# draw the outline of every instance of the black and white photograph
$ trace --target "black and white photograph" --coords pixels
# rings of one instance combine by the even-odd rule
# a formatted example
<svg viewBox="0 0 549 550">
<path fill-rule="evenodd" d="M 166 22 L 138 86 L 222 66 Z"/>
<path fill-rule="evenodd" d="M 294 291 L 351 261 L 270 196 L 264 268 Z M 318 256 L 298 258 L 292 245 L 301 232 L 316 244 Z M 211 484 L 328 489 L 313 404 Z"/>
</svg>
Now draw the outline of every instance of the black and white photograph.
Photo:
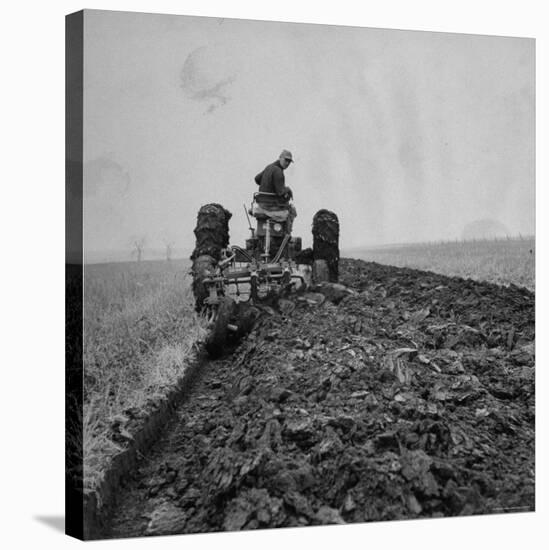
<svg viewBox="0 0 549 550">
<path fill-rule="evenodd" d="M 545 39 L 527 0 L 522 6 L 502 5 L 498 13 L 472 4 L 439 6 L 420 0 L 416 10 L 395 1 L 394 12 L 361 9 L 354 19 L 345 5 L 308 10 L 299 3 L 244 8 L 161 2 L 150 11 L 146 2 L 79 5 L 70 0 L 50 14 L 44 6 L 28 21 L 8 16 L 11 25 L 6 105 L 11 112 L 8 188 L 22 195 L 17 203 L 8 196 L 7 245 L 5 271 L 15 312 L 6 310 L 6 434 L 6 520 L 26 509 L 33 528 L 8 520 L 8 545 L 55 547 L 93 540 L 107 546 L 221 545 L 230 548 L 354 545 L 438 548 L 537 546 L 545 503 L 543 374 L 544 342 L 542 125 Z"/>
<path fill-rule="evenodd" d="M 534 39 L 91 10 L 67 16 L 68 64 L 81 44 L 82 158 L 67 157 L 67 207 L 82 208 L 82 231 L 67 232 L 67 322 L 81 320 L 72 308 L 71 296 L 82 294 L 82 371 L 81 464 L 74 464 L 68 437 L 69 476 L 82 476 L 83 539 L 120 538 L 535 511 L 535 43 Z"/>
</svg>

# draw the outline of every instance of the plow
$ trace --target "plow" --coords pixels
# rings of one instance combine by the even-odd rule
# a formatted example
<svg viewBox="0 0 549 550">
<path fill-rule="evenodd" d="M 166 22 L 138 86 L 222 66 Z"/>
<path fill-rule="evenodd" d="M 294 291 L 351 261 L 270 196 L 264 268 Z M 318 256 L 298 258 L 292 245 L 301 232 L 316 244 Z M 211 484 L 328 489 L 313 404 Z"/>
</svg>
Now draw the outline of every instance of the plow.
<svg viewBox="0 0 549 550">
<path fill-rule="evenodd" d="M 195 230 L 196 246 L 191 258 L 192 264 L 193 289 L 196 310 L 204 314 L 208 321 L 208 333 L 205 343 L 206 350 L 211 357 L 220 356 L 229 342 L 243 336 L 251 328 L 263 305 L 271 305 L 283 296 L 296 292 L 303 292 L 313 285 L 328 282 L 337 282 L 339 255 L 339 220 L 333 212 L 323 209 L 318 211 L 313 218 L 312 229 L 313 242 L 311 248 L 302 249 L 302 238 L 292 236 L 292 225 L 288 208 L 267 206 L 263 201 L 269 193 L 255 193 L 249 208 L 244 208 L 250 231 L 250 236 L 243 246 L 229 244 L 229 224 L 232 214 L 217 202 L 200 207 Z"/>
</svg>

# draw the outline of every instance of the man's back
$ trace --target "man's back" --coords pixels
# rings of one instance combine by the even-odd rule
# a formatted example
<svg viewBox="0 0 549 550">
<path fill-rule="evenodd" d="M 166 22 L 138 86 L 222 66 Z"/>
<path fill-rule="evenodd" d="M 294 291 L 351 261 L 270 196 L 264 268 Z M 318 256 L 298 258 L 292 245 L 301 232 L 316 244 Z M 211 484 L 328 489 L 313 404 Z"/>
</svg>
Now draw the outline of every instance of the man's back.
<svg viewBox="0 0 549 550">
<path fill-rule="evenodd" d="M 286 222 L 286 231 L 291 235 L 293 220 L 297 214 L 294 206 L 289 202 L 293 198 L 293 194 L 290 188 L 285 185 L 284 170 L 289 167 L 293 161 L 291 151 L 283 150 L 278 160 L 266 166 L 264 170 L 255 177 L 255 181 L 259 188 L 259 193 L 255 199 L 258 205 L 268 210 L 280 209 L 281 208 L 289 212 Z"/>
<path fill-rule="evenodd" d="M 255 181 L 259 186 L 259 191 L 263 193 L 273 193 L 282 198 L 286 191 L 285 183 L 285 179 L 283 171 L 279 161 L 278 160 L 265 167 L 265 169 L 255 177 Z"/>
</svg>

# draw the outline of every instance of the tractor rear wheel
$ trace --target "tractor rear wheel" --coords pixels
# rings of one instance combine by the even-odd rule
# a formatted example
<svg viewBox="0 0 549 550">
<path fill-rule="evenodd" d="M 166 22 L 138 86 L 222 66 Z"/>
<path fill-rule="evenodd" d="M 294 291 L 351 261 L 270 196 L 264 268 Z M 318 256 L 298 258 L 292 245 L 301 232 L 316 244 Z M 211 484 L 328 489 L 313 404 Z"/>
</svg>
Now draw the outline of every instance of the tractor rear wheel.
<svg viewBox="0 0 549 550">
<path fill-rule="evenodd" d="M 313 219 L 313 273 L 314 271 L 314 265 L 319 261 L 326 261 L 328 272 L 328 281 L 333 282 L 338 282 L 339 246 L 339 222 L 336 214 L 328 210 L 322 209 L 316 213 Z M 318 269 L 321 273 L 323 268 L 319 265 Z"/>
<path fill-rule="evenodd" d="M 193 281 L 193 291 L 195 299 L 195 305 L 198 312 L 204 308 L 204 300 L 208 295 L 208 291 L 203 283 L 208 271 L 213 274 L 215 268 L 221 257 L 222 250 L 228 247 L 229 239 L 229 228 L 228 224 L 232 214 L 219 204 L 211 203 L 201 207 L 197 216 L 197 224 L 194 230 L 196 241 L 195 248 L 191 256 L 193 263 L 192 269 Z"/>
</svg>

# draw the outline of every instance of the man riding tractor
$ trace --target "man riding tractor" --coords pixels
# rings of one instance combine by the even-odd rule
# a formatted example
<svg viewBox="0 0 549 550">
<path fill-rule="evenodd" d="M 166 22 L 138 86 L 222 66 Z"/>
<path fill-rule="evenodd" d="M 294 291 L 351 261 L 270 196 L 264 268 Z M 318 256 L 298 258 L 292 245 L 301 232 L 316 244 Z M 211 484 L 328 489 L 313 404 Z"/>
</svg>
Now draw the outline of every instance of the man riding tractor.
<svg viewBox="0 0 549 550">
<path fill-rule="evenodd" d="M 312 282 L 337 281 L 339 223 L 335 214 L 327 210 L 318 210 L 313 219 L 313 249 L 302 250 L 302 238 L 292 236 L 292 227 L 296 212 L 291 202 L 293 195 L 291 189 L 285 185 L 284 172 L 293 161 L 291 153 L 284 149 L 278 160 L 267 166 L 254 178 L 260 190 L 255 193 L 249 210 L 244 207 L 246 215 L 250 214 L 257 221 L 254 228 L 248 216 L 248 222 L 251 235 L 246 241 L 245 248 L 229 243 L 229 220 L 232 215 L 222 205 L 215 203 L 205 205 L 199 209 L 195 231 L 196 246 L 192 256 L 193 291 L 197 310 L 205 312 L 209 321 L 209 334 L 205 343 L 206 349 L 210 355 L 215 356 L 221 353 L 227 341 L 246 333 L 248 325 L 246 313 L 257 313 L 259 307 L 275 303 L 279 297 L 293 290 L 306 289 Z"/>
<path fill-rule="evenodd" d="M 285 185 L 285 179 L 284 172 L 290 165 L 293 161 L 291 152 L 283 149 L 277 161 L 270 164 L 261 172 L 255 178 L 255 182 L 259 187 L 259 191 L 255 196 L 255 201 L 260 209 L 267 213 L 274 213 L 274 220 L 277 217 L 276 212 L 281 210 L 288 212 L 286 216 L 278 215 L 279 219 L 283 217 L 286 224 L 286 233 L 291 234 L 293 222 L 297 214 L 294 206 L 289 201 L 294 197 L 291 189 Z"/>
</svg>

